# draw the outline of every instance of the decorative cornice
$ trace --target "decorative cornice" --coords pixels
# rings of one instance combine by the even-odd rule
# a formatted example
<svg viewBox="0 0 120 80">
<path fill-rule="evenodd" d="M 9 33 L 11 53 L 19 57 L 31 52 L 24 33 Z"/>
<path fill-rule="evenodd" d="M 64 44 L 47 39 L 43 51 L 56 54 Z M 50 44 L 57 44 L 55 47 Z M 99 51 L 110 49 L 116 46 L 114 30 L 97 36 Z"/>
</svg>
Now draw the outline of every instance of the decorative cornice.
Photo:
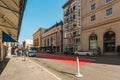
<svg viewBox="0 0 120 80">
<path fill-rule="evenodd" d="M 61 28 L 63 26 L 63 22 L 61 21 L 55 24 L 51 27 L 47 29 L 46 29 L 45 33 L 53 29 L 54 28 L 59 26 L 60 24 Z"/>
<path fill-rule="evenodd" d="M 85 18 L 94 14 L 97 13 L 97 12 L 107 8 L 110 6 L 111 6 L 119 2 L 120 2 L 120 0 L 113 0 L 112 2 L 104 5 L 100 7 L 93 11 L 89 11 L 88 13 L 84 14 L 82 18 Z"/>
<path fill-rule="evenodd" d="M 115 22 L 120 21 L 120 17 L 118 17 L 113 19 L 112 19 L 98 23 L 94 24 L 95 25 L 85 26 L 83 28 L 83 32 L 85 30 L 92 29 L 98 27 L 102 27 L 100 26 L 104 25 Z"/>
<path fill-rule="evenodd" d="M 49 34 L 45 36 L 42 36 L 42 39 L 45 38 L 51 37 L 57 34 L 57 32 L 55 32 L 50 34 Z"/>
<path fill-rule="evenodd" d="M 64 9 L 65 7 L 72 3 L 72 1 L 75 1 L 73 0 L 68 0 L 63 6 L 62 8 Z"/>
</svg>

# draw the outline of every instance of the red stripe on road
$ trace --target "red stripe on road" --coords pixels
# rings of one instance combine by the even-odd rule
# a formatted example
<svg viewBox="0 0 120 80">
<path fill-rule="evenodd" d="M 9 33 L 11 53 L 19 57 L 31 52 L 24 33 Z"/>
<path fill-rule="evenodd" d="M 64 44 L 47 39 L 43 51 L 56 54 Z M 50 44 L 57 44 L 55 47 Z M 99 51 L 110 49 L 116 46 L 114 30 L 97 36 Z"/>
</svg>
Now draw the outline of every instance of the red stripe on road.
<svg viewBox="0 0 120 80">
<path fill-rule="evenodd" d="M 76 62 L 76 58 L 65 56 L 60 56 L 56 55 L 48 54 L 37 53 L 36 56 L 50 59 L 54 59 L 58 61 L 62 62 L 73 65 L 77 65 Z M 81 66 L 94 61 L 95 60 L 89 59 L 79 58 L 80 63 L 80 67 Z"/>
</svg>

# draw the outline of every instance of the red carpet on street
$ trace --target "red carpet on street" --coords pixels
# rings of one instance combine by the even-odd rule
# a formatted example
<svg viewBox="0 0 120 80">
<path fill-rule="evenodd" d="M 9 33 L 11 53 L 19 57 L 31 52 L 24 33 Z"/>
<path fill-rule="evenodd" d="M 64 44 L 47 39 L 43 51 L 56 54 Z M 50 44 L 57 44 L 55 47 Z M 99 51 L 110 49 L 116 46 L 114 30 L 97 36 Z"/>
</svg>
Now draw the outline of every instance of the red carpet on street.
<svg viewBox="0 0 120 80">
<path fill-rule="evenodd" d="M 39 57 L 50 59 L 54 59 L 61 62 L 73 65 L 77 66 L 75 65 L 77 65 L 76 60 L 76 58 L 67 56 L 61 56 L 53 54 L 47 54 L 43 53 L 45 54 L 41 53 L 37 53 L 36 56 Z M 89 59 L 79 58 L 80 64 L 80 66 L 82 66 L 89 63 L 93 62 L 95 60 Z"/>
</svg>

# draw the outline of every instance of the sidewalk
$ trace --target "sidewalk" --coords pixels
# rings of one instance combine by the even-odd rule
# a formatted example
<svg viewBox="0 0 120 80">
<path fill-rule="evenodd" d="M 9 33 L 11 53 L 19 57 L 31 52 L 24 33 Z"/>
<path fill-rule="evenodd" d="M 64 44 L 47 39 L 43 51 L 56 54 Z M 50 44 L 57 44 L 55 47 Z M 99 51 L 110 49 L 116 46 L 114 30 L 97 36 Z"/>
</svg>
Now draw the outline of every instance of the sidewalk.
<svg viewBox="0 0 120 80">
<path fill-rule="evenodd" d="M 62 80 L 54 74 L 49 71 L 43 67 L 32 61 L 28 58 L 27 57 L 25 61 L 21 58 L 23 57 L 11 57 L 9 62 L 5 68 L 0 76 L 0 80 Z"/>
</svg>

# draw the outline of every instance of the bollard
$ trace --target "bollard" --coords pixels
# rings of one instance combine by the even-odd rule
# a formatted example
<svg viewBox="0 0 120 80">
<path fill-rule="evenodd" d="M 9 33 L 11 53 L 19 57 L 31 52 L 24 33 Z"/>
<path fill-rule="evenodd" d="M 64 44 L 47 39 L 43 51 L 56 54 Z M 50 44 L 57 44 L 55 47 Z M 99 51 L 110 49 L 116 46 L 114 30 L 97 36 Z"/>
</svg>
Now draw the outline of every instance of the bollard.
<svg viewBox="0 0 120 80">
<path fill-rule="evenodd" d="M 77 71 L 78 69 L 76 76 L 77 77 L 84 77 L 82 76 L 84 75 L 80 74 L 80 70 L 79 59 L 77 55 L 76 59 L 77 63 Z"/>
</svg>

